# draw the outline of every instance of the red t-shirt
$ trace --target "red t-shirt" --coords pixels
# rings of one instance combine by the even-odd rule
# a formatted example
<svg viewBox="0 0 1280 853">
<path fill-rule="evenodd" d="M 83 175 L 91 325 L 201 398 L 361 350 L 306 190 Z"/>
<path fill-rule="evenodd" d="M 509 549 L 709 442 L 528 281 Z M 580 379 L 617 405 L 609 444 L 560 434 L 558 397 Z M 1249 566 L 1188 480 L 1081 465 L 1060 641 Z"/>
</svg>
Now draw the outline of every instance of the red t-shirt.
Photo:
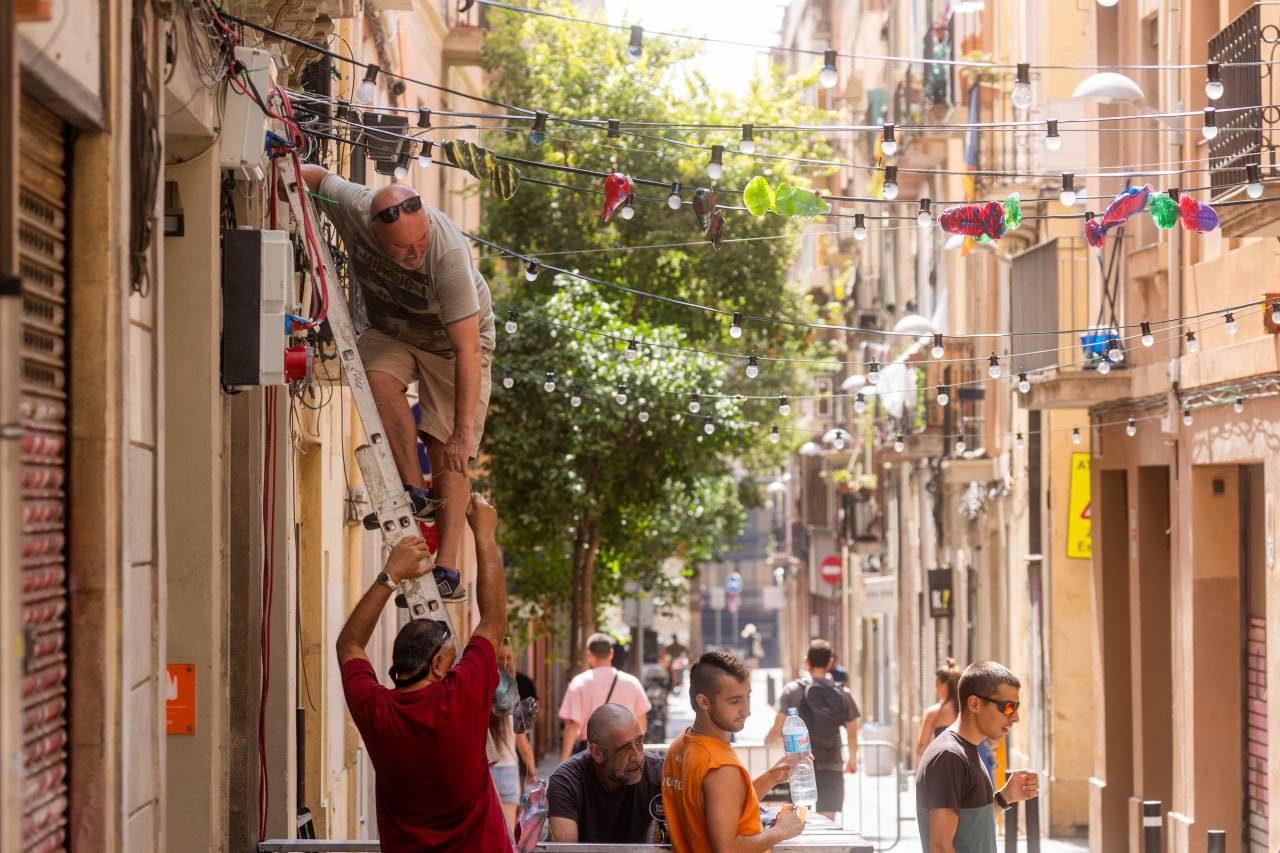
<svg viewBox="0 0 1280 853">
<path fill-rule="evenodd" d="M 387 689 L 380 685 L 368 660 L 352 659 L 341 669 L 347 704 L 376 770 L 376 800 L 379 835 L 384 853 L 431 851 L 503 852 L 512 851 L 500 803 L 491 780 L 485 749 L 492 698 L 498 682 L 495 652 L 489 640 L 473 636 L 460 659 L 443 680 L 420 690 L 406 692 Z"/>
</svg>

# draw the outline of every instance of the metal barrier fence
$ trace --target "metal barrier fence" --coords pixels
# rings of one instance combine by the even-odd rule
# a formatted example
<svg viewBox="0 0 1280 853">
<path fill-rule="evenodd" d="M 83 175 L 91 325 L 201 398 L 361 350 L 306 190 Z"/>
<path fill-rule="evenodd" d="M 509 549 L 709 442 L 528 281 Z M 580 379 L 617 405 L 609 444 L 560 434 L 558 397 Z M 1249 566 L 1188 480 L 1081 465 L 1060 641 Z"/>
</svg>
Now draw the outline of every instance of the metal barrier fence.
<svg viewBox="0 0 1280 853">
<path fill-rule="evenodd" d="M 860 741 L 858 745 L 858 771 L 856 775 L 858 796 L 857 831 L 873 843 L 877 852 L 892 850 L 902 839 L 901 824 L 903 820 L 901 806 L 903 793 L 907 790 L 897 745 L 886 741 Z M 890 789 L 894 801 L 892 829 L 892 842 L 886 843 L 890 836 L 884 832 L 884 818 L 883 799 L 886 786 Z M 875 780 L 871 785 L 875 790 L 874 833 L 865 819 L 865 807 L 869 801 L 865 794 L 866 786 L 864 780 Z M 892 785 L 887 785 L 880 783 L 883 776 L 891 776 Z M 887 772 L 873 774 L 868 771 L 887 768 Z M 915 819 L 913 814 L 907 819 Z"/>
</svg>

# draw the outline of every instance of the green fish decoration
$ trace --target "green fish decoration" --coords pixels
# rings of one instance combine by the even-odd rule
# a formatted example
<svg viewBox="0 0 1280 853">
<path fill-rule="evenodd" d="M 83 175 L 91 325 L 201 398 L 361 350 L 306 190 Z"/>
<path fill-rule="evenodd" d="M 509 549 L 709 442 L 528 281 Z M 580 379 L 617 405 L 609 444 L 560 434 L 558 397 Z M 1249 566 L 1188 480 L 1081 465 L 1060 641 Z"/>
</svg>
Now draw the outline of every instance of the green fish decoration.
<svg viewBox="0 0 1280 853">
<path fill-rule="evenodd" d="M 756 176 L 748 183 L 743 192 L 743 202 L 753 216 L 762 216 L 767 212 L 773 209 L 775 201 L 774 193 L 766 179 L 761 176 Z"/>
<path fill-rule="evenodd" d="M 1179 206 L 1166 192 L 1151 196 L 1148 205 L 1148 210 L 1157 227 L 1167 230 L 1175 227 L 1179 220 L 1180 213 Z"/>
</svg>

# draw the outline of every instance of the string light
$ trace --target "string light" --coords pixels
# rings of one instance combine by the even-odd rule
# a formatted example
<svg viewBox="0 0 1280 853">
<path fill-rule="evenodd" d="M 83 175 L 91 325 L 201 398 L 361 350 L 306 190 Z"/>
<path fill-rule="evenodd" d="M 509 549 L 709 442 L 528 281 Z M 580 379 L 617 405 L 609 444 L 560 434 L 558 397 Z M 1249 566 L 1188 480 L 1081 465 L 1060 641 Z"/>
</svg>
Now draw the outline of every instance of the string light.
<svg viewBox="0 0 1280 853">
<path fill-rule="evenodd" d="M 643 51 L 643 27 L 636 25 L 631 26 L 629 45 L 626 52 L 627 59 L 631 62 L 636 62 L 642 57 Z"/>
<path fill-rule="evenodd" d="M 640 355 L 637 342 L 635 339 L 630 339 L 626 346 L 625 355 L 628 361 L 635 361 Z"/>
<path fill-rule="evenodd" d="M 1205 94 L 1208 99 L 1212 101 L 1218 101 L 1223 95 L 1225 90 L 1221 78 L 1221 70 L 1219 62 L 1210 62 L 1206 64 L 1206 71 L 1207 77 L 1204 88 Z"/>
<path fill-rule="evenodd" d="M 963 454 L 967 448 L 965 441 L 962 435 L 957 438 L 954 446 L 956 454 Z"/>
<path fill-rule="evenodd" d="M 1109 360 L 1115 363 L 1123 362 L 1125 355 L 1123 348 L 1115 338 L 1111 338 L 1108 342 L 1108 348 L 1107 355 Z"/>
<path fill-rule="evenodd" d="M 1044 141 L 1046 149 L 1051 152 L 1055 152 L 1061 149 L 1062 143 L 1062 139 L 1059 132 L 1057 119 L 1048 119 L 1046 122 L 1047 127 L 1046 136 Z"/>
<path fill-rule="evenodd" d="M 899 190 L 897 182 L 897 166 L 885 166 L 882 193 L 882 197 L 887 200 L 891 201 L 897 198 Z"/>
<path fill-rule="evenodd" d="M 749 356 L 747 365 L 745 370 L 747 377 L 753 379 L 757 377 L 759 373 L 758 357 L 754 353 Z"/>
<path fill-rule="evenodd" d="M 409 168 L 410 154 L 407 145 L 405 149 L 400 152 L 397 158 L 396 165 L 393 172 L 393 176 L 398 180 L 403 180 L 407 178 L 409 173 L 408 168 Z"/>
<path fill-rule="evenodd" d="M 1249 198 L 1256 199 L 1262 195 L 1264 189 L 1262 181 L 1260 166 L 1255 163 L 1246 164 L 1246 192 Z"/>
<path fill-rule="evenodd" d="M 529 143 L 535 146 L 540 146 L 545 143 L 548 115 L 545 111 L 536 110 L 533 125 L 527 137 Z"/>
<path fill-rule="evenodd" d="M 717 144 L 712 146 L 711 150 L 710 161 L 707 168 L 708 177 L 713 181 L 719 180 L 723 174 L 723 157 L 725 146 Z"/>
<path fill-rule="evenodd" d="M 1225 330 L 1230 335 L 1235 335 L 1238 331 L 1238 324 L 1232 312 L 1226 312 L 1225 317 Z"/>
<path fill-rule="evenodd" d="M 754 139 L 754 126 L 750 123 L 744 123 L 741 127 L 741 140 L 739 144 L 738 149 L 741 153 L 750 155 L 756 152 L 756 145 Z"/>
<path fill-rule="evenodd" d="M 696 393 L 692 395 L 688 407 L 690 413 L 696 414 L 700 411 L 701 405 L 700 396 Z"/>
<path fill-rule="evenodd" d="M 355 101 L 366 104 L 372 104 L 376 93 L 376 82 L 381 66 L 371 63 L 366 66 L 363 80 L 357 89 L 355 95 Z"/>
<path fill-rule="evenodd" d="M 791 411 L 791 407 L 786 396 L 780 396 L 778 408 L 779 414 L 784 417 L 789 416 Z"/>
<path fill-rule="evenodd" d="M 1126 424 L 1126 434 L 1131 438 L 1137 435 L 1137 424 L 1135 419 L 1131 417 L 1128 420 Z"/>
<path fill-rule="evenodd" d="M 529 261 L 524 274 L 526 281 L 531 282 L 535 281 L 540 273 L 541 265 L 538 259 L 534 258 Z"/>
<path fill-rule="evenodd" d="M 832 49 L 827 49 L 824 53 L 824 64 L 818 78 L 819 85 L 823 88 L 830 89 L 836 85 L 838 75 L 836 65 L 837 51 Z"/>
<path fill-rule="evenodd" d="M 1206 107 L 1203 112 L 1204 122 L 1202 132 L 1204 139 L 1208 140 L 1212 140 L 1216 138 L 1218 134 L 1218 129 L 1216 115 L 1216 109 L 1212 107 Z"/>
<path fill-rule="evenodd" d="M 1111 361 L 1107 358 L 1101 358 L 1096 364 L 1095 368 L 1097 373 L 1104 376 L 1109 374 L 1111 371 Z"/>
<path fill-rule="evenodd" d="M 944 339 L 942 333 L 935 333 L 933 337 L 933 345 L 931 350 L 931 354 L 934 359 L 941 359 L 944 355 Z"/>
<path fill-rule="evenodd" d="M 670 209 L 675 210 L 679 210 L 683 203 L 681 195 L 681 184 L 678 182 L 673 182 L 671 188 L 670 194 L 667 198 L 667 204 Z"/>
<path fill-rule="evenodd" d="M 1146 321 L 1140 322 L 1141 334 L 1141 343 L 1143 347 L 1151 347 L 1154 343 L 1154 337 L 1151 330 L 1150 322 Z"/>
<path fill-rule="evenodd" d="M 873 385 L 878 384 L 881 378 L 881 366 L 879 362 L 875 361 L 871 361 L 868 366 L 866 377 L 868 382 Z"/>
<path fill-rule="evenodd" d="M 1193 353 L 1198 352 L 1199 348 L 1199 343 L 1193 330 L 1186 333 L 1186 347 L 1188 352 Z"/>
<path fill-rule="evenodd" d="M 936 401 L 939 406 L 946 406 L 950 400 L 950 396 L 948 392 L 948 386 L 944 384 L 938 386 L 936 397 Z"/>
<path fill-rule="evenodd" d="M 554 392 L 556 387 L 555 376 L 554 372 L 546 371 L 545 380 L 543 386 L 545 391 L 549 393 Z"/>
<path fill-rule="evenodd" d="M 928 227 L 932 224 L 931 203 L 931 199 L 924 197 L 919 200 L 919 211 L 917 215 L 917 223 L 922 227 Z"/>
<path fill-rule="evenodd" d="M 905 448 L 904 436 L 900 433 L 894 438 L 893 447 L 896 453 L 902 453 Z"/>
<path fill-rule="evenodd" d="M 1191 409 L 1188 407 L 1184 407 L 1182 414 L 1182 422 L 1184 426 L 1191 426 L 1194 420 Z"/>
<path fill-rule="evenodd" d="M 616 389 L 615 398 L 616 402 L 620 405 L 625 405 L 628 399 L 627 389 L 625 385 L 619 384 Z"/>
<path fill-rule="evenodd" d="M 989 359 L 988 375 L 993 379 L 999 379 L 1002 374 L 1002 369 L 997 355 L 992 353 Z"/>
<path fill-rule="evenodd" d="M 779 442 L 781 437 L 779 427 L 776 425 L 772 425 L 770 432 L 770 441 L 776 444 Z"/>
<path fill-rule="evenodd" d="M 1060 202 L 1065 206 L 1072 207 L 1076 203 L 1077 197 L 1074 184 L 1074 174 L 1069 172 L 1062 173 L 1061 180 Z"/>
<path fill-rule="evenodd" d="M 1011 99 L 1014 107 L 1023 110 L 1029 109 L 1032 104 L 1032 92 L 1030 76 L 1030 65 L 1026 63 L 1017 63 L 1015 82 L 1011 94 Z"/>
<path fill-rule="evenodd" d="M 853 230 L 853 234 L 856 240 L 861 241 L 865 241 L 867 234 L 867 230 L 865 224 L 865 215 L 861 213 L 855 213 L 855 224 Z"/>
<path fill-rule="evenodd" d="M 503 387 L 508 390 L 512 389 L 514 385 L 514 377 L 511 371 L 507 370 L 502 381 Z"/>
<path fill-rule="evenodd" d="M 423 169 L 429 168 L 432 163 L 432 153 L 434 142 L 430 140 L 422 142 L 417 159 L 417 165 Z"/>
<path fill-rule="evenodd" d="M 1280 301 L 1272 302 L 1270 306 L 1270 320 L 1273 325 L 1280 326 Z"/>
<path fill-rule="evenodd" d="M 1015 447 L 1020 450 L 1025 448 L 1025 440 L 1022 432 L 1017 432 L 1015 439 Z"/>
<path fill-rule="evenodd" d="M 1241 414 L 1244 410 L 1244 396 L 1239 396 L 1234 400 L 1233 409 L 1236 414 Z"/>
<path fill-rule="evenodd" d="M 425 107 L 419 107 L 419 115 L 418 128 L 423 129 L 431 129 L 431 119 L 432 109 Z"/>
<path fill-rule="evenodd" d="M 739 312 L 734 312 L 729 331 L 729 336 L 734 339 L 738 339 L 742 337 L 743 331 L 742 325 L 743 315 Z"/>
<path fill-rule="evenodd" d="M 1029 393 L 1031 385 L 1026 372 L 1024 371 L 1019 373 L 1018 390 L 1023 394 Z"/>
<path fill-rule="evenodd" d="M 629 193 L 619 211 L 621 218 L 625 220 L 629 220 L 633 219 L 635 215 L 634 198 L 634 193 Z"/>
<path fill-rule="evenodd" d="M 845 446 L 845 441 L 844 432 L 837 428 L 834 432 L 833 445 L 836 450 L 843 450 Z"/>
<path fill-rule="evenodd" d="M 517 312 L 513 310 L 508 313 L 508 316 L 504 326 L 505 330 L 508 334 L 514 334 L 518 331 Z"/>
<path fill-rule="evenodd" d="M 570 402 L 572 407 L 577 408 L 581 406 L 583 401 L 579 393 L 576 390 L 571 393 Z"/>
<path fill-rule="evenodd" d="M 861 414 L 865 412 L 866 408 L 866 401 L 864 393 L 858 392 L 855 396 L 853 407 L 856 413 Z"/>
<path fill-rule="evenodd" d="M 1071 439 L 1073 444 L 1080 445 L 1082 442 L 1082 436 L 1080 432 L 1079 427 L 1073 427 Z"/>
<path fill-rule="evenodd" d="M 621 138 L 621 124 L 620 120 L 614 119 L 607 119 L 607 138 Z"/>
<path fill-rule="evenodd" d="M 895 138 L 895 125 L 892 123 L 884 123 L 882 130 L 881 150 L 886 157 L 893 157 L 897 152 L 898 148 L 898 144 Z"/>
<path fill-rule="evenodd" d="M 706 417 L 704 423 L 704 427 L 703 427 L 705 434 L 710 435 L 714 433 L 716 428 L 713 419 L 710 417 Z"/>
</svg>

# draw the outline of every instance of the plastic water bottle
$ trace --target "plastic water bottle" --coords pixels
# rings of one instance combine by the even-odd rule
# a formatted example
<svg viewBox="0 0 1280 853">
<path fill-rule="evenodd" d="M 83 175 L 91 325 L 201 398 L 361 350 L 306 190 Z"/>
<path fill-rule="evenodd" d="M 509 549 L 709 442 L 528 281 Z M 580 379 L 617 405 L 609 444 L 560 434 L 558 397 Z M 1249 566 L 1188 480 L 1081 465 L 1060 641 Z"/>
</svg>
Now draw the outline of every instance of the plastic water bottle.
<svg viewBox="0 0 1280 853">
<path fill-rule="evenodd" d="M 811 810 L 816 806 L 817 794 L 816 780 L 812 762 L 809 756 L 811 752 L 809 734 L 804 720 L 799 716 L 796 708 L 790 708 L 782 729 L 785 752 L 802 754 L 804 758 L 793 766 L 789 781 L 791 801 L 797 808 L 804 807 Z"/>
</svg>

